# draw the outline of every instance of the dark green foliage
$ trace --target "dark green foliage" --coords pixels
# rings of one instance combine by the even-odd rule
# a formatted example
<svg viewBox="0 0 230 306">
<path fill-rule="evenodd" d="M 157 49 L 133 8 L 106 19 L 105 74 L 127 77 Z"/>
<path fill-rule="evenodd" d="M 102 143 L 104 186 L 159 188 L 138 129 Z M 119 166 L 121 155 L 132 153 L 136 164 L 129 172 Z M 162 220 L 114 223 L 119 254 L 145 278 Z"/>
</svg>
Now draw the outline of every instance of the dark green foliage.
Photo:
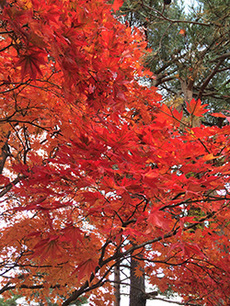
<svg viewBox="0 0 230 306">
<path fill-rule="evenodd" d="M 152 84 L 158 87 L 163 95 L 166 102 L 170 100 L 178 108 L 178 98 L 182 98 L 181 107 L 184 101 L 192 98 L 201 99 L 203 103 L 208 103 L 210 109 L 214 112 L 218 112 L 224 110 L 229 109 L 230 98 L 230 13 L 228 1 L 220 0 L 198 0 L 195 5 L 185 9 L 182 4 L 175 0 L 168 6 L 164 5 L 164 1 L 143 0 L 145 1 L 135 1 L 127 0 L 122 8 L 121 12 L 132 26 L 136 26 L 144 29 L 149 46 L 152 50 L 151 54 L 146 57 L 146 64 L 152 70 L 156 77 Z M 213 118 L 209 116 L 208 120 L 209 124 L 216 123 Z"/>
<path fill-rule="evenodd" d="M 0 306 L 16 306 L 17 304 L 16 300 L 20 298 L 20 296 L 18 295 L 13 295 L 12 298 L 8 299 L 9 300 L 4 300 L 4 298 L 0 297 Z"/>
</svg>

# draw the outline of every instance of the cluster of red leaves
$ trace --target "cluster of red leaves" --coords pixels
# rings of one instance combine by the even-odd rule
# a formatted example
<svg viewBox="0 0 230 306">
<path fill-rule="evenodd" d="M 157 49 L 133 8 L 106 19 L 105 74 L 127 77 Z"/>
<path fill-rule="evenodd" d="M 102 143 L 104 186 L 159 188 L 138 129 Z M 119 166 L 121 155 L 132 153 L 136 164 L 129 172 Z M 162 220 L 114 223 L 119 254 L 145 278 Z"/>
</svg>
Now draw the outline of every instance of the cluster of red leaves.
<svg viewBox="0 0 230 306">
<path fill-rule="evenodd" d="M 140 65 L 142 55 L 148 52 L 141 33 L 119 22 L 111 13 L 119 8 L 121 1 L 114 1 L 113 6 L 102 0 L 54 1 L 22 0 L 5 3 L 1 12 L 2 24 L 5 34 L 3 41 L 5 47 L 0 54 L 1 104 L 2 108 L 1 129 L 1 141 L 9 146 L 11 152 L 4 162 L 4 153 L 1 163 L 6 171 L 1 175 L 2 201 L 1 217 L 5 224 L 0 245 L 4 291 L 14 286 L 28 296 L 36 289 L 48 294 L 50 288 L 54 289 L 51 294 L 66 296 L 65 306 L 82 294 L 97 290 L 98 298 L 93 301 L 99 305 L 103 299 L 112 299 L 112 294 L 99 294 L 100 286 L 104 285 L 104 290 L 112 291 L 108 281 L 116 259 L 125 259 L 137 249 L 146 261 L 144 267 L 150 281 L 163 291 L 169 287 L 180 293 L 186 302 L 195 301 L 213 305 L 213 301 L 223 301 L 223 305 L 228 305 L 230 292 L 229 279 L 229 173 L 229 125 L 222 128 L 193 127 L 183 121 L 183 113 L 159 103 L 160 97 L 155 88 L 149 88 L 139 85 L 138 78 L 150 73 Z M 206 111 L 204 105 L 194 99 L 186 106 L 191 118 L 202 116 Z M 159 268 L 164 274 L 163 278 L 158 277 Z"/>
</svg>

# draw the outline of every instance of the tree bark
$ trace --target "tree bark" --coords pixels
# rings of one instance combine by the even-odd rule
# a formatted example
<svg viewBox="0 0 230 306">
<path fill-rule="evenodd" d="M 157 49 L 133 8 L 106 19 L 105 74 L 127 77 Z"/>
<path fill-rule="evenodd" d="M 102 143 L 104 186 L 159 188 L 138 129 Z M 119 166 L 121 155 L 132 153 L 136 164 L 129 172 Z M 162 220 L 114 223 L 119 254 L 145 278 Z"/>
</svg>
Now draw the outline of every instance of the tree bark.
<svg viewBox="0 0 230 306">
<path fill-rule="evenodd" d="M 192 100 L 193 96 L 193 88 L 191 84 L 188 84 L 186 80 L 180 80 L 182 92 L 183 92 L 185 101 L 190 102 Z"/>
<path fill-rule="evenodd" d="M 129 306 L 146 306 L 145 289 L 145 285 L 144 272 L 143 270 L 143 274 L 141 277 L 137 277 L 135 273 L 136 268 L 139 266 L 139 262 L 135 258 L 131 257 L 131 261 L 130 278 L 130 297 Z"/>
<path fill-rule="evenodd" d="M 8 132 L 7 139 L 3 146 L 1 147 L 0 154 L 0 174 L 2 174 L 6 161 L 9 156 L 11 156 L 10 149 L 8 145 L 8 141 L 10 134 L 10 132 Z"/>
<path fill-rule="evenodd" d="M 120 262 L 121 261 L 117 260 L 114 271 L 114 283 L 115 281 L 114 287 L 114 291 L 115 299 L 114 306 L 120 306 L 121 295 L 120 290 Z"/>
</svg>

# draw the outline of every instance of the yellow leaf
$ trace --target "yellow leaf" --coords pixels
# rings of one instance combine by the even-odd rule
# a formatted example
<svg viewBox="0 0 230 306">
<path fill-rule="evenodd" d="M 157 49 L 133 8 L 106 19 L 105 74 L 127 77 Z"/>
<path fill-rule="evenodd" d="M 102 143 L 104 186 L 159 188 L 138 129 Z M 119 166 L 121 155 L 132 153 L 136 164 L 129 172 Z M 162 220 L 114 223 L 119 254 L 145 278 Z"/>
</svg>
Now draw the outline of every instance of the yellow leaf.
<svg viewBox="0 0 230 306">
<path fill-rule="evenodd" d="M 206 161 L 211 160 L 217 158 L 211 153 L 209 154 L 208 154 L 202 157 L 203 160 Z"/>
</svg>

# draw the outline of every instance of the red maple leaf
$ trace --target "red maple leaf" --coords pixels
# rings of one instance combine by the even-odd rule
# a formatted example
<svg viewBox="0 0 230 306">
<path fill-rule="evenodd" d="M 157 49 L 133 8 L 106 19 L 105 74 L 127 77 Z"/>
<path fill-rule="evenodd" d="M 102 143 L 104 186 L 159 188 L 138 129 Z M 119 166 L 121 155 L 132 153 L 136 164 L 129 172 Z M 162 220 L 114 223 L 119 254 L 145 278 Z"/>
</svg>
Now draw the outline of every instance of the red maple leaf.
<svg viewBox="0 0 230 306">
<path fill-rule="evenodd" d="M 27 52 L 25 54 L 21 55 L 19 60 L 16 64 L 16 66 L 21 66 L 21 75 L 23 79 L 26 75 L 28 75 L 34 80 L 36 80 L 37 73 L 38 74 L 42 76 L 42 73 L 39 66 L 45 64 L 45 60 L 44 57 L 46 56 L 45 52 L 44 52 L 40 50 L 36 50 L 32 49 L 33 50 L 27 50 Z"/>
<path fill-rule="evenodd" d="M 153 207 L 155 208 L 152 208 L 151 212 L 148 218 L 148 222 L 149 222 L 151 226 L 155 227 L 155 226 L 166 230 L 170 230 L 169 224 L 168 223 L 168 219 L 164 217 L 164 212 L 159 210 L 157 207 Z"/>
<path fill-rule="evenodd" d="M 205 104 L 201 105 L 201 101 L 199 98 L 197 101 L 193 98 L 189 104 L 187 101 L 187 110 L 191 115 L 199 117 L 202 117 L 204 113 L 206 113 L 208 110 L 204 108 L 209 104 Z"/>
<path fill-rule="evenodd" d="M 63 249 L 60 244 L 58 240 L 59 237 L 55 235 L 51 235 L 51 236 L 45 239 L 40 240 L 34 247 L 34 252 L 32 256 L 32 258 L 40 258 L 41 263 L 42 262 L 47 258 L 56 258 L 62 255 L 63 253 Z"/>
<path fill-rule="evenodd" d="M 78 272 L 77 273 L 79 280 L 86 278 L 90 283 L 90 277 L 93 272 L 97 266 L 97 261 L 90 258 L 81 263 L 78 267 L 74 272 Z"/>
<path fill-rule="evenodd" d="M 123 0 L 114 0 L 112 7 L 115 13 L 118 9 L 119 11 L 119 9 L 122 5 L 123 4 Z"/>
<path fill-rule="evenodd" d="M 82 232 L 79 228 L 75 227 L 71 224 L 67 226 L 67 227 L 63 229 L 63 235 L 60 239 L 60 241 L 67 242 L 71 241 L 73 245 L 75 248 L 78 242 L 83 243 L 82 236 Z"/>
</svg>

